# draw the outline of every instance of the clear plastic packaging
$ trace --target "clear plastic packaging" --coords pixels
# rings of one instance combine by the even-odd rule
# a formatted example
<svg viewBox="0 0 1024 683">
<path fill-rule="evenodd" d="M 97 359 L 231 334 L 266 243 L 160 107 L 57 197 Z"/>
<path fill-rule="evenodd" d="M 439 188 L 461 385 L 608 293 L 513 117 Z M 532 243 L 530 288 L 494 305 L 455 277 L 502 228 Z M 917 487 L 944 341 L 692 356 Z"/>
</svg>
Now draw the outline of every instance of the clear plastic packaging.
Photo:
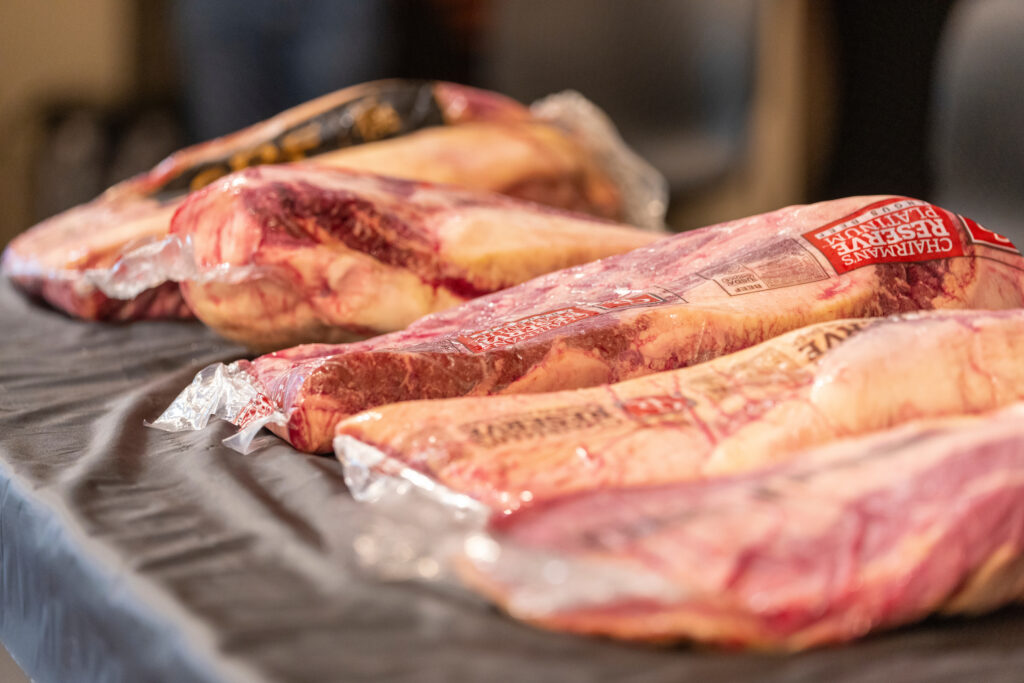
<svg viewBox="0 0 1024 683">
<path fill-rule="evenodd" d="M 990 240 L 967 220 L 916 199 L 854 198 L 796 207 L 670 237 L 633 252 L 551 274 L 422 319 L 402 331 L 350 344 L 300 346 L 253 359 L 253 376 L 287 422 L 272 429 L 302 451 L 328 452 L 339 421 L 370 408 L 376 414 L 409 412 L 409 420 L 371 418 L 349 425 L 352 435 L 372 444 L 389 443 L 391 454 L 435 453 L 427 426 L 442 428 L 445 443 L 465 442 L 471 454 L 570 433 L 612 433 L 638 420 L 678 422 L 689 416 L 697 398 L 657 378 L 658 390 L 623 397 L 606 389 L 590 389 L 585 406 L 544 392 L 612 383 L 670 369 L 696 366 L 810 324 L 918 309 L 1015 308 L 1024 305 L 1024 263 L 1019 254 Z M 817 339 L 772 352 L 787 360 L 788 367 L 753 353 L 742 373 L 770 378 L 774 368 L 780 368 L 781 387 L 786 387 L 785 367 L 802 368 L 859 327 L 849 319 Z M 414 404 L 400 402 L 467 396 L 457 420 L 437 425 L 438 403 Z M 577 444 L 560 459 L 572 473 L 575 464 L 597 462 L 587 444 Z M 478 497 L 506 495 L 511 503 L 532 488 L 513 481 L 505 490 L 479 491 Z M 728 391 L 715 377 L 705 378 L 695 392 Z M 699 426 L 689 425 L 686 434 L 699 445 L 705 438 Z M 871 242 L 905 234 L 909 238 L 880 248 Z M 604 476 L 598 466 L 566 478 Z M 737 419 L 753 410 L 754 402 L 738 405 Z M 770 385 L 754 386 L 775 401 Z M 713 463 L 690 462 L 689 467 L 714 467 Z M 481 394 L 508 396 L 480 401 Z M 542 401 L 524 395 L 545 393 Z M 695 410 L 716 412 L 701 403 Z M 487 471 L 486 461 L 472 466 Z"/>
<path fill-rule="evenodd" d="M 784 466 L 707 484 L 594 494 L 557 502 L 524 521 L 513 517 L 497 520 L 488 535 L 466 538 L 462 577 L 518 617 L 553 628 L 645 640 L 697 640 L 733 646 L 794 650 L 851 640 L 873 631 L 917 620 L 930 613 L 979 613 L 1019 600 L 1020 586 L 1012 577 L 1022 561 L 1022 528 L 1004 520 L 1024 518 L 1020 495 L 1024 473 L 1024 435 L 1018 427 L 1024 408 L 1018 404 L 996 415 L 921 423 L 809 451 Z M 544 537 L 545 528 L 563 523 L 563 534 Z"/>
<path fill-rule="evenodd" d="M 179 282 L 183 281 L 236 283 L 260 277 L 261 269 L 257 266 L 239 266 L 227 264 L 201 269 L 196 267 L 190 235 L 171 235 L 165 238 L 136 248 L 122 256 L 113 267 L 106 269 L 92 269 L 84 271 L 80 276 L 87 284 L 95 287 L 109 297 L 117 299 L 131 299 L 148 289 L 153 288 L 167 281 Z"/>
<path fill-rule="evenodd" d="M 546 97 L 531 106 L 531 113 L 539 120 L 550 123 L 565 131 L 591 153 L 621 193 L 624 221 L 633 226 L 660 231 L 665 229 L 664 219 L 668 201 L 667 184 L 659 172 L 633 152 L 621 138 L 610 119 L 595 105 L 578 93 L 568 91 Z M 172 235 L 144 244 L 124 253 L 112 267 L 86 270 L 80 275 L 85 283 L 98 289 L 113 299 L 130 299 L 166 281 L 207 283 L 212 282 L 237 283 L 260 277 L 260 271 L 257 267 L 231 264 L 198 265 L 193 254 L 190 235 Z M 29 274 L 15 266 L 11 270 L 12 274 Z M 69 270 L 61 276 L 74 277 Z"/>
<path fill-rule="evenodd" d="M 170 432 L 193 431 L 205 428 L 211 418 L 226 420 L 237 426 L 239 430 L 225 441 L 226 446 L 243 453 L 252 452 L 270 443 L 275 437 L 260 433 L 266 425 L 284 423 L 284 417 L 260 390 L 248 371 L 246 361 L 239 361 L 227 365 L 218 363 L 204 368 L 168 409 L 163 412 L 157 420 L 146 423 L 149 427 Z"/>
<path fill-rule="evenodd" d="M 377 468 L 410 479 L 405 467 L 498 510 L 513 510 L 540 500 L 613 485 L 647 485 L 733 474 L 781 462 L 800 450 L 838 438 L 866 433 L 908 420 L 996 409 L 1024 397 L 1024 309 L 1000 311 L 930 311 L 886 319 L 847 319 L 808 326 L 702 364 L 598 387 L 526 396 L 473 397 L 401 403 L 378 407 L 340 422 L 335 433 L 348 438 L 338 453 L 345 461 L 355 439 L 389 455 Z M 885 383 L 888 390 L 863 401 Z"/>
<path fill-rule="evenodd" d="M 610 176 L 622 195 L 624 221 L 630 224 L 647 229 L 663 229 L 668 203 L 668 184 L 664 177 L 651 165 L 630 149 L 620 136 L 613 122 L 602 110 L 576 91 L 565 91 L 541 99 L 531 105 L 531 113 L 541 120 L 548 121 L 566 130 L 595 156 L 599 164 Z"/>
<path fill-rule="evenodd" d="M 1006 521 L 1024 519 L 1024 433 L 1019 428 L 1024 406 L 1019 402 L 993 414 L 918 422 L 802 452 L 788 462 L 744 475 L 646 487 L 610 488 L 544 501 L 516 512 L 493 515 L 489 521 L 449 489 L 391 462 L 388 468 L 362 444 L 341 435 L 336 443 L 358 495 L 373 507 L 354 548 L 365 567 L 384 578 L 424 581 L 450 586 L 458 581 L 495 601 L 515 617 L 553 629 L 653 641 L 695 640 L 737 647 L 795 650 L 851 640 L 872 631 L 914 621 L 929 613 L 974 613 L 994 609 L 1019 598 L 1019 582 L 1012 579 L 1024 556 L 1024 526 Z"/>
<path fill-rule="evenodd" d="M 355 441 L 347 444 L 345 436 L 336 445 L 347 453 L 344 470 L 346 484 L 354 498 L 372 507 L 373 513 L 360 519 L 363 527 L 354 544 L 357 558 L 364 567 L 371 568 L 377 576 L 390 580 L 424 579 L 452 583 L 455 577 L 451 572 L 453 558 L 461 552 L 462 536 L 483 529 L 491 510 L 465 495 L 459 494 L 406 467 L 388 468 L 385 456 L 375 449 Z"/>
<path fill-rule="evenodd" d="M 411 81 L 378 81 L 348 88 L 299 106 L 239 132 L 177 152 L 150 171 L 116 185 L 95 200 L 48 219 L 14 240 L 3 255 L 3 272 L 22 289 L 42 297 L 56 307 L 83 319 L 111 320 L 190 316 L 176 289 L 165 284 L 187 280 L 238 282 L 252 275 L 226 267 L 195 268 L 183 257 L 187 249 L 168 233 L 171 217 L 186 195 L 231 172 L 252 166 L 303 160 L 420 180 L 448 182 L 491 191 L 525 192 L 527 198 L 610 217 L 624 207 L 643 227 L 662 228 L 665 204 L 664 182 L 626 148 L 608 120 L 592 105 L 576 96 L 560 105 L 541 107 L 543 118 L 532 118 L 528 108 L 500 95 L 448 83 Z M 531 145 L 550 146 L 551 158 L 566 162 L 563 179 L 534 178 L 527 163 L 516 176 L 509 170 L 522 155 L 479 138 L 474 126 L 493 125 L 492 137 L 509 136 L 505 146 L 514 147 L 514 128 L 519 126 Z M 471 164 L 448 165 L 448 159 L 469 151 L 478 156 L 496 154 L 493 165 L 507 169 L 497 181 Z M 527 129 L 536 122 L 552 119 L 571 139 Z M 461 131 L 475 130 L 464 141 L 452 136 L 451 124 L 472 124 Z M 550 161 L 532 170 L 550 174 Z M 578 150 L 592 149 L 597 163 Z M 557 181 L 554 191 L 545 185 Z"/>
<path fill-rule="evenodd" d="M 868 433 L 917 418 L 933 418 L 993 410 L 1024 398 L 1024 369 L 1017 360 L 1024 351 L 1024 308 L 1001 311 L 930 311 L 880 319 L 847 319 L 808 326 L 703 364 L 594 388 L 526 396 L 461 398 L 400 403 L 376 408 L 339 422 L 333 446 L 335 453 L 350 470 L 354 496 L 366 500 L 393 478 L 433 492 L 438 500 L 474 500 L 496 511 L 511 511 L 546 499 L 614 485 L 650 485 L 741 473 L 782 462 L 801 450 L 844 437 Z M 863 401 L 882 381 L 890 383 L 887 392 Z"/>
</svg>

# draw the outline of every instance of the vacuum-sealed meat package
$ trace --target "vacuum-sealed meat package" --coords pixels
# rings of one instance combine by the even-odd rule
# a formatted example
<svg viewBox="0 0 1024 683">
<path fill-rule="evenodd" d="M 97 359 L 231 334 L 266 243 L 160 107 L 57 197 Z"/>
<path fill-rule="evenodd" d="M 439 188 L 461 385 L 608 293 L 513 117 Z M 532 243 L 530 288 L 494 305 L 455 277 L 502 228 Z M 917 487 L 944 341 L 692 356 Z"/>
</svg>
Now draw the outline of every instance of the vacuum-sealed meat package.
<svg viewBox="0 0 1024 683">
<path fill-rule="evenodd" d="M 733 647 L 794 650 L 845 641 L 935 614 L 976 614 L 1022 599 L 1024 584 L 1024 403 L 993 414 L 921 422 L 804 452 L 791 461 L 745 475 L 650 487 L 600 490 L 557 498 L 492 518 L 486 533 L 468 533 L 459 545 L 457 565 L 464 580 L 520 618 L 547 628 L 634 640 L 663 641 L 695 640 Z M 880 385 L 870 399 L 888 390 Z"/>
<path fill-rule="evenodd" d="M 489 193 L 310 165 L 285 165 L 244 170 L 192 194 L 173 218 L 171 233 L 182 246 L 167 277 L 180 279 L 185 301 L 200 320 L 223 335 L 257 350 L 272 350 L 312 341 L 341 342 L 402 329 L 420 317 L 551 271 L 634 249 L 660 239 L 660 234 Z M 150 259 L 145 265 L 151 269 L 160 259 Z"/>
<path fill-rule="evenodd" d="M 46 220 L 14 239 L 3 254 L 2 269 L 20 288 L 79 318 L 99 320 L 124 320 L 165 317 L 190 317 L 176 284 L 160 278 L 177 246 L 167 241 L 171 218 L 188 194 L 229 173 L 250 166 L 311 159 L 319 164 L 357 169 L 414 180 L 448 182 L 471 188 L 503 193 L 555 206 L 657 228 L 665 209 L 664 180 L 625 147 L 606 118 L 594 106 L 573 94 L 556 95 L 533 111 L 500 95 L 446 82 L 380 81 L 344 89 L 297 107 L 237 133 L 179 151 L 148 172 L 115 185 L 97 199 Z"/>
<path fill-rule="evenodd" d="M 335 445 L 338 457 L 368 483 L 381 476 L 418 483 L 424 478 L 501 511 L 557 496 L 593 489 L 661 484 L 751 471 L 788 460 L 801 450 L 837 439 L 885 429 L 915 419 L 986 412 L 1024 399 L 1024 310 L 946 311 L 912 313 L 888 318 L 848 319 L 811 325 L 699 365 L 594 388 L 540 394 L 407 402 L 374 408 L 339 423 Z"/>
<path fill-rule="evenodd" d="M 605 384 L 696 364 L 740 350 L 810 323 L 931 309 L 1014 308 L 1024 305 L 1024 260 L 1010 243 L 972 221 L 920 200 L 889 196 L 850 198 L 794 207 L 669 237 L 631 252 L 553 273 L 421 319 L 402 331 L 347 345 L 306 345 L 202 371 L 154 425 L 171 430 L 202 428 L 211 416 L 226 418 L 241 428 L 228 444 L 243 449 L 264 424 L 302 451 L 329 451 L 336 426 L 345 417 L 376 406 L 407 400 L 544 392 Z"/>
</svg>

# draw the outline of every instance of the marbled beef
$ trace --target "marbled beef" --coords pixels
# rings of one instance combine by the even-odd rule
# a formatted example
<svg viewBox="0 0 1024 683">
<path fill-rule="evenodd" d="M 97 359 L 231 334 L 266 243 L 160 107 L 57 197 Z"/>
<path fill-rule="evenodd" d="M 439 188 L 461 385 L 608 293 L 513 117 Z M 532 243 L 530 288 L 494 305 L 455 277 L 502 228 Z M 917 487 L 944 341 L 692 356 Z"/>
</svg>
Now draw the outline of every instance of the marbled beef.
<svg viewBox="0 0 1024 683">
<path fill-rule="evenodd" d="M 793 461 L 749 475 L 653 487 L 603 490 L 559 498 L 492 519 L 489 538 L 477 537 L 468 545 L 463 577 L 517 616 L 547 628 L 637 640 L 665 641 L 696 640 L 732 647 L 793 650 L 845 641 L 939 613 L 980 613 L 1020 599 L 1024 591 L 1024 407 L 1020 403 L 997 414 L 920 423 L 803 453 Z"/>
<path fill-rule="evenodd" d="M 422 319 L 399 332 L 352 344 L 301 346 L 235 364 L 223 372 L 208 370 L 175 402 L 162 425 L 174 429 L 197 428 L 213 413 L 242 424 L 246 435 L 263 423 L 303 451 L 329 451 L 336 426 L 344 417 L 373 407 L 404 400 L 541 392 L 599 385 L 697 364 L 815 322 L 932 309 L 967 308 L 998 309 L 1024 306 L 1024 259 L 1005 239 L 966 219 L 925 202 L 899 197 L 855 197 L 786 209 L 670 237 L 628 253 L 553 273 Z M 208 382 L 230 377 L 221 399 L 197 411 L 191 399 L 198 393 L 210 396 Z"/>
</svg>

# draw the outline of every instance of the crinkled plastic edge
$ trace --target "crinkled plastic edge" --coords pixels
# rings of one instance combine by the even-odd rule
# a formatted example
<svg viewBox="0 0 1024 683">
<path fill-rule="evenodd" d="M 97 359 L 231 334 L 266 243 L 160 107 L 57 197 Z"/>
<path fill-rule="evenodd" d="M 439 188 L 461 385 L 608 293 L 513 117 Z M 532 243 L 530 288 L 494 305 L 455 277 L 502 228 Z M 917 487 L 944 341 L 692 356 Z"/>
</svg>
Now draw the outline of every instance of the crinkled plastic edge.
<svg viewBox="0 0 1024 683">
<path fill-rule="evenodd" d="M 530 105 L 531 113 L 537 118 L 551 123 L 569 132 L 591 152 L 621 191 L 624 205 L 624 217 L 627 223 L 650 230 L 664 230 L 668 199 L 668 184 L 662 174 L 630 148 L 622 138 L 610 118 L 596 105 L 576 91 L 565 91 L 544 97 Z"/>
<path fill-rule="evenodd" d="M 111 268 L 85 270 L 82 274 L 83 280 L 97 288 L 108 297 L 119 299 L 131 299 L 147 289 L 158 286 L 166 281 L 179 281 L 195 275 L 191 241 L 187 237 L 184 242 L 176 235 L 171 235 L 163 239 L 149 243 L 123 253 Z"/>
<path fill-rule="evenodd" d="M 166 238 L 139 246 L 123 253 L 111 267 L 80 270 L 43 268 L 34 262 L 22 260 L 6 252 L 1 269 L 5 276 L 15 278 L 30 278 L 69 283 L 74 286 L 95 288 L 111 299 L 131 300 L 146 291 L 168 282 L 190 281 L 200 283 L 211 282 L 238 283 L 260 276 L 260 267 L 223 264 L 207 268 L 198 268 L 195 263 L 191 238 L 187 236 L 183 239 L 176 235 L 171 235 Z"/>
<path fill-rule="evenodd" d="M 247 361 L 237 361 L 228 365 L 218 363 L 208 366 L 198 373 L 188 387 L 182 391 L 156 420 L 144 423 L 149 427 L 169 432 L 194 431 L 204 429 L 212 418 L 219 418 L 240 427 L 237 432 L 223 441 L 226 446 L 241 453 L 251 453 L 279 440 L 273 435 L 260 435 L 260 431 L 268 424 L 284 426 L 288 418 L 261 391 L 257 381 L 247 372 Z"/>
<path fill-rule="evenodd" d="M 196 266 L 191 238 L 187 235 L 183 240 L 177 235 L 171 235 L 164 239 L 141 246 L 123 254 L 112 268 L 88 270 L 83 273 L 84 280 L 112 298 L 131 299 L 146 290 L 160 285 L 167 281 L 176 282 L 188 281 L 199 283 L 215 282 L 232 283 L 242 282 L 259 276 L 259 267 L 227 264 L 201 268 Z"/>
<path fill-rule="evenodd" d="M 502 587 L 507 596 L 506 609 L 522 618 L 538 618 L 566 609 L 605 604 L 624 599 L 647 599 L 670 600 L 682 597 L 677 588 L 655 574 L 548 554 L 502 542 L 485 532 L 488 519 L 496 512 L 467 495 L 459 493 L 383 453 L 376 448 L 345 434 L 334 438 L 334 450 L 343 467 L 346 484 L 354 497 L 369 508 L 353 544 L 360 565 L 381 579 L 425 582 L 450 587 L 474 583 L 471 575 L 476 572 Z"/>
<path fill-rule="evenodd" d="M 333 444 L 336 455 L 342 464 L 346 484 L 354 498 L 367 506 L 369 513 L 360 519 L 354 548 L 360 565 L 384 580 L 420 580 L 443 584 L 456 584 L 453 568 L 465 536 L 483 529 L 491 513 L 489 508 L 468 496 L 455 492 L 432 479 L 388 457 L 377 449 L 354 438 L 342 435 L 335 438 Z"/>
</svg>

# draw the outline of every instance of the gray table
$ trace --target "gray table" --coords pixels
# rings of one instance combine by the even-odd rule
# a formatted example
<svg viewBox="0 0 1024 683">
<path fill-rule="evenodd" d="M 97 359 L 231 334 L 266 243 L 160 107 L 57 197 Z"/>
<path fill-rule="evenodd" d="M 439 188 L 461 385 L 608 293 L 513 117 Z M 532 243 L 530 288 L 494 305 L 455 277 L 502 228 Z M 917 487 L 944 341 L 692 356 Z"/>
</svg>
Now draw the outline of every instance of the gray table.
<svg viewBox="0 0 1024 683">
<path fill-rule="evenodd" d="M 337 461 L 298 453 L 282 444 L 246 457 L 219 445 L 229 431 L 225 424 L 200 433 L 170 435 L 144 428 L 203 365 L 243 354 L 194 323 L 153 323 L 113 326 L 77 322 L 22 299 L 4 282 L 0 294 L 0 639 L 36 681 L 461 681 L 736 681 L 1020 681 L 1024 675 L 1024 610 L 1008 610 L 982 619 L 937 621 L 874 637 L 855 645 L 790 657 L 648 648 L 542 632 L 513 622 L 482 603 L 416 585 L 379 583 L 362 575 L 351 563 L 352 516 L 356 505 L 347 494 Z"/>
</svg>

